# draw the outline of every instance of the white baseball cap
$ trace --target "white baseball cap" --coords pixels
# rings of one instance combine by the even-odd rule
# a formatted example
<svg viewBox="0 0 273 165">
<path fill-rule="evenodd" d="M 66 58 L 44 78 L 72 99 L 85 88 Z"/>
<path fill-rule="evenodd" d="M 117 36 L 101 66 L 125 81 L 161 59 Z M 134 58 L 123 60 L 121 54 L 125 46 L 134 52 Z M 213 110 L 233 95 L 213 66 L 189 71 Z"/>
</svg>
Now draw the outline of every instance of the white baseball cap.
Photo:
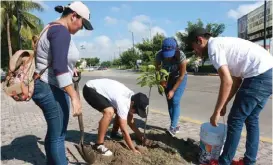
<svg viewBox="0 0 273 165">
<path fill-rule="evenodd" d="M 86 30 L 93 30 L 93 26 L 91 24 L 89 20 L 90 20 L 90 12 L 88 8 L 83 2 L 79 1 L 76 1 L 72 2 L 72 3 L 68 5 L 68 9 L 69 8 L 75 12 L 80 16 L 83 18 L 83 26 L 84 26 Z"/>
</svg>

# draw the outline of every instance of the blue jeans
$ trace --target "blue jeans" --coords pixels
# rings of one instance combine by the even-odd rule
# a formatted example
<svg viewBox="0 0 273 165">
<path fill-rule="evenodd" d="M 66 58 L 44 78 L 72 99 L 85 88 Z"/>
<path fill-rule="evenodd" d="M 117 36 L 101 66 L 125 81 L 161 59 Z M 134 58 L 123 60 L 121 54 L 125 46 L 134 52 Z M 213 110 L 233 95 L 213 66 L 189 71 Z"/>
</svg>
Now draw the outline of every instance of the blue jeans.
<svg viewBox="0 0 273 165">
<path fill-rule="evenodd" d="M 45 119 L 47 123 L 47 131 L 45 139 L 45 148 L 47 160 L 47 165 L 67 165 L 68 163 L 66 158 L 65 149 L 65 144 L 64 144 L 67 127 L 69 119 L 69 109 L 70 105 L 69 98 L 68 94 L 59 88 L 48 84 L 40 80 L 35 80 L 35 86 L 34 93 L 32 98 L 35 103 L 42 109 Z"/>
<path fill-rule="evenodd" d="M 180 113 L 180 101 L 186 87 L 187 81 L 187 75 L 186 73 L 182 81 L 179 86 L 174 93 L 174 95 L 172 99 L 167 99 L 169 113 L 171 121 L 171 128 L 176 128 L 179 119 Z M 173 87 L 174 85 L 174 83 L 168 83 L 165 91 L 166 97 L 168 93 Z"/>
<path fill-rule="evenodd" d="M 219 165 L 230 165 L 235 154 L 240 138 L 244 122 L 245 123 L 247 132 L 246 145 L 246 151 L 244 155 L 244 165 L 254 165 L 256 161 L 259 143 L 259 115 L 271 94 L 272 94 L 272 68 L 264 73 L 254 77 L 244 79 L 242 84 L 237 93 L 230 112 L 228 118 L 227 124 L 228 124 L 227 136 L 222 154 L 219 158 Z"/>
</svg>

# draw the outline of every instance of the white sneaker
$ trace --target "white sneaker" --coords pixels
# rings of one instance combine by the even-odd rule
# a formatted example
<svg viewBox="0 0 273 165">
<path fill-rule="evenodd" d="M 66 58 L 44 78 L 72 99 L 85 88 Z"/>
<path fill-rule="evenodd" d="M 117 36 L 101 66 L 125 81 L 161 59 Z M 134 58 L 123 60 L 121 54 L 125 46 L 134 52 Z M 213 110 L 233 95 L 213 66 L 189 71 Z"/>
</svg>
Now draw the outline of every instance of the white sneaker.
<svg viewBox="0 0 273 165">
<path fill-rule="evenodd" d="M 100 145 L 95 148 L 95 149 L 104 156 L 112 156 L 113 154 L 108 148 L 103 145 Z"/>
</svg>

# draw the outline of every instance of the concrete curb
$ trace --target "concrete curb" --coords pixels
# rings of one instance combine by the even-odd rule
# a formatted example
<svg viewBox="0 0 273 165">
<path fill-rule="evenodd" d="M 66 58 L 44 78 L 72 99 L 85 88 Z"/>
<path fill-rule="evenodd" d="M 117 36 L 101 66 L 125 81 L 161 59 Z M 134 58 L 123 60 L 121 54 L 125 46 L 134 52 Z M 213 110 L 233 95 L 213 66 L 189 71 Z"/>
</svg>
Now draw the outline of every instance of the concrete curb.
<svg viewBox="0 0 273 165">
<path fill-rule="evenodd" d="M 204 122 L 198 120 L 192 119 L 188 117 L 181 116 L 180 119 L 180 121 L 184 121 L 200 125 L 204 123 Z M 264 137 L 260 136 L 260 141 L 272 144 L 272 139 L 267 137 Z M 152 110 L 154 109 L 150 110 L 151 112 L 160 114 L 169 116 L 169 114 L 167 113 L 156 110 Z M 242 132 L 241 136 L 246 137 L 246 132 Z"/>
<path fill-rule="evenodd" d="M 190 75 L 203 76 L 220 76 L 216 73 L 198 73 L 190 72 L 186 72 Z"/>
</svg>

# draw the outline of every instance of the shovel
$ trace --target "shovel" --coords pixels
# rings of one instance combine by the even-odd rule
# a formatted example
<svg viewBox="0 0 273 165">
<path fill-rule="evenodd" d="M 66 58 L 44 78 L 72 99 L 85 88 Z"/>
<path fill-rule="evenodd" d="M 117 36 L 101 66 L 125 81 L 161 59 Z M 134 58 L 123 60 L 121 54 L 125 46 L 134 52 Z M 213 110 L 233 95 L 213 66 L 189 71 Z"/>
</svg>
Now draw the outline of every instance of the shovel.
<svg viewBox="0 0 273 165">
<path fill-rule="evenodd" d="M 78 119 L 80 131 L 80 140 L 79 144 L 76 144 L 75 146 L 79 152 L 82 157 L 87 163 L 92 164 L 95 162 L 95 154 L 91 146 L 92 145 L 84 145 L 84 128 L 82 114 L 78 116 Z M 79 97 L 80 97 L 79 90 L 79 82 L 81 78 L 81 72 L 77 72 L 78 76 L 75 76 L 74 74 L 73 79 L 74 87 Z"/>
</svg>

